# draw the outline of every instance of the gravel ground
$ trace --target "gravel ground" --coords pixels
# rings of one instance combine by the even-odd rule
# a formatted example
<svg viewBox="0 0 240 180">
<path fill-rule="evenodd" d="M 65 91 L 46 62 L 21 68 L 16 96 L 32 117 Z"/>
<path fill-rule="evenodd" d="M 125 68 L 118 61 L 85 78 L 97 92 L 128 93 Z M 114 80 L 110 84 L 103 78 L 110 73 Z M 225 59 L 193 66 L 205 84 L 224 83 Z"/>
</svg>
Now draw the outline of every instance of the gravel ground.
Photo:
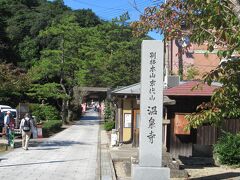
<svg viewBox="0 0 240 180">
<path fill-rule="evenodd" d="M 125 171 L 124 170 L 123 165 L 124 167 L 124 162 L 120 161 L 118 162 L 114 162 L 114 166 L 116 174 L 118 178 L 122 178 L 127 177 L 127 175 Z"/>
<path fill-rule="evenodd" d="M 220 167 L 207 167 L 193 166 L 190 168 L 191 167 L 186 168 L 186 169 L 189 174 L 189 179 L 188 177 L 187 179 L 191 180 L 240 180 L 240 168 L 234 168 L 222 166 Z M 124 179 L 128 179 L 129 177 L 129 175 L 127 175 L 123 167 L 124 167 L 124 163 L 120 161 L 121 162 L 114 162 L 114 165 L 116 173 L 119 179 L 123 180 Z M 184 178 L 171 178 L 171 180 L 187 180 Z"/>
<path fill-rule="evenodd" d="M 204 167 L 200 168 L 198 167 L 186 168 L 190 176 L 189 179 L 201 179 L 205 180 L 209 179 L 216 180 L 224 179 L 233 180 L 240 180 L 240 168 L 233 168 L 221 166 L 222 167 Z"/>
</svg>

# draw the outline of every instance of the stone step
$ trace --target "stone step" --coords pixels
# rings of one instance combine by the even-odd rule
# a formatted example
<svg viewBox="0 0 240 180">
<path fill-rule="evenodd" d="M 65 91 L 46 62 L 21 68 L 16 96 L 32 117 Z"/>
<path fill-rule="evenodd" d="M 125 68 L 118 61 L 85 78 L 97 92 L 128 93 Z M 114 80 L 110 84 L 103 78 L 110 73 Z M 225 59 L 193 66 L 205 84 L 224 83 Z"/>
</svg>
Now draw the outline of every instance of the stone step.
<svg viewBox="0 0 240 180">
<path fill-rule="evenodd" d="M 197 165 L 214 165 L 215 163 L 214 164 L 214 160 L 213 158 L 197 157 L 181 157 L 180 159 L 181 163 L 185 166 L 190 165 L 188 166 Z"/>
</svg>

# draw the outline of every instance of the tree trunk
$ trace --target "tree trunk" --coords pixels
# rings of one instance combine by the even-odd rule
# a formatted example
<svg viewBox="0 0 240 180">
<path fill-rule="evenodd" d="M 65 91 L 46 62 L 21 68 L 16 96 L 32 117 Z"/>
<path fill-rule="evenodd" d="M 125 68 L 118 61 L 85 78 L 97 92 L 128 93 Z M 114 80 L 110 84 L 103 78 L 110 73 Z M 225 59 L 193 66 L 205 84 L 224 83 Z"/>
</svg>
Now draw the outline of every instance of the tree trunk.
<svg viewBox="0 0 240 180">
<path fill-rule="evenodd" d="M 68 122 L 73 121 L 73 111 L 70 109 L 68 109 L 68 113 L 67 120 Z"/>
<path fill-rule="evenodd" d="M 73 121 L 72 120 L 72 116 L 73 112 L 70 105 L 70 100 L 67 100 L 67 107 L 66 105 L 67 109 L 67 122 Z"/>
<path fill-rule="evenodd" d="M 67 113 L 66 110 L 66 100 L 62 100 L 61 114 L 62 120 L 65 124 L 66 122 Z"/>
<path fill-rule="evenodd" d="M 66 108 L 67 112 L 67 121 L 69 122 L 73 120 L 73 112 L 72 108 L 73 108 L 71 104 L 71 102 L 73 98 L 73 87 L 71 88 L 69 88 L 68 92 L 68 96 L 71 98 L 67 100 Z"/>
<path fill-rule="evenodd" d="M 67 112 L 67 102 L 64 98 L 62 101 L 61 113 L 62 119 L 62 120 L 64 123 L 68 123 L 66 122 Z M 60 84 L 64 93 L 66 94 L 67 90 L 66 92 L 66 88 L 64 84 L 64 72 L 62 68 L 61 67 L 60 76 Z M 65 61 L 64 56 L 65 58 L 64 51 L 64 37 L 62 37 L 62 41 L 61 45 L 62 51 L 62 55 L 61 64 L 63 65 Z"/>
</svg>

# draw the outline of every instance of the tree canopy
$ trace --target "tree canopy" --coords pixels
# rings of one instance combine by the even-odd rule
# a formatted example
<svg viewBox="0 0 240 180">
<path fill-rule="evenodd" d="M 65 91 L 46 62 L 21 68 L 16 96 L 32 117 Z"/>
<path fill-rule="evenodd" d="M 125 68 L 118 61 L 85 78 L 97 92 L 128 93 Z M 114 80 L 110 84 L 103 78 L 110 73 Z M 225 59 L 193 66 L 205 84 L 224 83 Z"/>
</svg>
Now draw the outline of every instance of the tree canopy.
<svg viewBox="0 0 240 180">
<path fill-rule="evenodd" d="M 0 58 L 2 66 L 7 68 L 6 79 L 14 79 L 5 85 L 13 88 L 10 92 L 8 89 L 0 89 L 0 98 L 4 97 L 6 104 L 13 99 L 22 100 L 23 96 L 27 101 L 39 102 L 43 98 L 54 105 L 58 104 L 62 112 L 63 121 L 67 117 L 72 108 L 73 94 L 75 86 L 84 86 L 115 87 L 139 82 L 140 78 L 140 56 L 141 40 L 149 37 L 146 36 L 134 37 L 132 33 L 132 29 L 126 21 L 129 19 L 127 14 L 108 22 L 102 20 L 90 9 L 73 10 L 65 5 L 62 0 L 49 1 L 45 0 L 0 0 Z M 20 68 L 23 77 L 14 74 L 10 71 L 16 71 Z M 23 91 L 15 82 L 24 83 Z M 27 82 L 24 78 L 27 78 Z"/>
<path fill-rule="evenodd" d="M 3 103 L 10 102 L 7 104 L 11 105 L 15 105 L 14 104 L 19 102 L 24 99 L 24 96 L 25 88 L 29 86 L 30 81 L 26 74 L 23 70 L 12 65 L 13 64 L 0 63 L 0 85 L 1 83 L 0 90 L 0 101 Z"/>
<path fill-rule="evenodd" d="M 207 44 L 209 52 L 213 51 L 216 47 L 218 50 L 218 55 L 220 59 L 226 59 L 226 63 L 221 63 L 217 68 L 204 76 L 202 80 L 210 85 L 214 81 L 222 83 L 222 86 L 215 91 L 213 95 L 210 103 L 204 103 L 198 107 L 197 112 L 189 116 L 188 117 L 190 127 L 196 127 L 201 125 L 204 123 L 219 124 L 225 118 L 233 118 L 240 117 L 240 96 L 239 92 L 240 86 L 240 61 L 239 57 L 240 49 L 240 45 L 239 41 L 240 37 L 240 33 L 238 29 L 240 28 L 240 3 L 236 0 L 168 0 L 164 5 L 161 1 L 157 1 L 156 6 L 146 8 L 145 13 L 141 16 L 139 21 L 132 24 L 136 35 L 139 35 L 154 29 L 164 34 L 165 41 L 166 40 L 180 39 L 187 36 L 191 42 L 199 45 L 203 44 Z M 191 44 L 189 44 L 183 51 L 187 51 Z"/>
</svg>

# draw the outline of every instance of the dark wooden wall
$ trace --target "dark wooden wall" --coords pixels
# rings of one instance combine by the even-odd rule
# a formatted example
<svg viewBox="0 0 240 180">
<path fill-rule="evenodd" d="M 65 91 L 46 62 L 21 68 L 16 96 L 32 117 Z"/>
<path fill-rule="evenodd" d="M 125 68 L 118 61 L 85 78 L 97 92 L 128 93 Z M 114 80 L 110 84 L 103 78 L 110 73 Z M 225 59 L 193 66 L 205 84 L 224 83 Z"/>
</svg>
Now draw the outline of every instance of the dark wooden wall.
<svg viewBox="0 0 240 180">
<path fill-rule="evenodd" d="M 223 123 L 220 127 L 210 126 L 203 126 L 198 128 L 197 131 L 197 144 L 206 145 L 211 145 L 216 143 L 218 138 L 221 136 L 222 132 L 223 131 L 230 132 L 235 134 L 239 132 L 240 132 L 240 119 L 228 119 L 223 122 Z"/>
<path fill-rule="evenodd" d="M 188 157 L 193 156 L 212 156 L 212 145 L 216 143 L 218 138 L 220 137 L 223 130 L 227 132 L 236 133 L 240 132 L 240 119 L 231 119 L 225 120 L 221 127 L 207 126 L 203 126 L 196 129 L 192 129 L 190 135 L 174 135 L 174 117 L 175 113 L 189 113 L 194 112 L 196 107 L 200 104 L 200 102 L 206 101 L 211 99 L 208 97 L 170 97 L 171 99 L 175 99 L 177 103 L 175 106 L 168 106 L 168 119 L 171 119 L 171 123 L 168 128 L 168 132 L 167 147 L 168 151 L 172 154 L 173 157 L 177 158 L 180 156 Z"/>
<path fill-rule="evenodd" d="M 240 132 L 240 119 L 228 119 L 227 121 L 226 119 L 222 126 L 222 129 L 228 132 L 235 133 L 235 134 Z"/>
<path fill-rule="evenodd" d="M 212 155 L 212 145 L 216 143 L 218 139 L 221 135 L 222 134 L 222 130 L 228 132 L 234 133 L 239 133 L 240 131 L 240 119 L 227 119 L 229 120 L 225 120 L 221 127 L 209 126 L 204 126 L 200 127 L 197 129 L 192 129 L 190 135 L 175 135 L 173 129 L 174 124 L 171 121 L 171 127 L 172 133 L 169 134 L 170 136 L 169 152 L 173 155 L 173 157 L 177 158 L 180 156 L 188 157 L 193 156 L 200 156 L 211 157 Z"/>
<path fill-rule="evenodd" d="M 211 126 L 202 126 L 197 129 L 197 139 L 196 143 L 200 145 L 210 145 L 215 144 L 218 137 L 219 132 L 218 128 Z"/>
<path fill-rule="evenodd" d="M 189 135 L 175 135 L 174 132 L 174 123 L 175 113 L 189 113 L 194 112 L 196 108 L 201 102 L 205 101 L 205 102 L 210 100 L 210 97 L 177 97 L 171 96 L 168 98 L 176 100 L 176 105 L 167 107 L 168 111 L 168 117 L 171 121 L 170 125 L 168 128 L 168 137 L 167 150 L 171 153 L 173 157 L 177 158 L 180 156 L 185 156 L 187 157 L 192 156 L 193 152 L 193 144 L 196 144 L 196 140 L 197 132 L 196 130 L 191 130 L 191 134 Z"/>
<path fill-rule="evenodd" d="M 170 125 L 171 128 L 170 133 L 170 147 L 168 149 L 170 153 L 171 153 L 174 158 L 178 158 L 179 155 L 188 157 L 191 156 L 192 156 L 192 146 L 195 141 L 196 132 L 192 130 L 190 135 L 175 135 L 174 132 L 174 119 L 172 119 Z"/>
</svg>

